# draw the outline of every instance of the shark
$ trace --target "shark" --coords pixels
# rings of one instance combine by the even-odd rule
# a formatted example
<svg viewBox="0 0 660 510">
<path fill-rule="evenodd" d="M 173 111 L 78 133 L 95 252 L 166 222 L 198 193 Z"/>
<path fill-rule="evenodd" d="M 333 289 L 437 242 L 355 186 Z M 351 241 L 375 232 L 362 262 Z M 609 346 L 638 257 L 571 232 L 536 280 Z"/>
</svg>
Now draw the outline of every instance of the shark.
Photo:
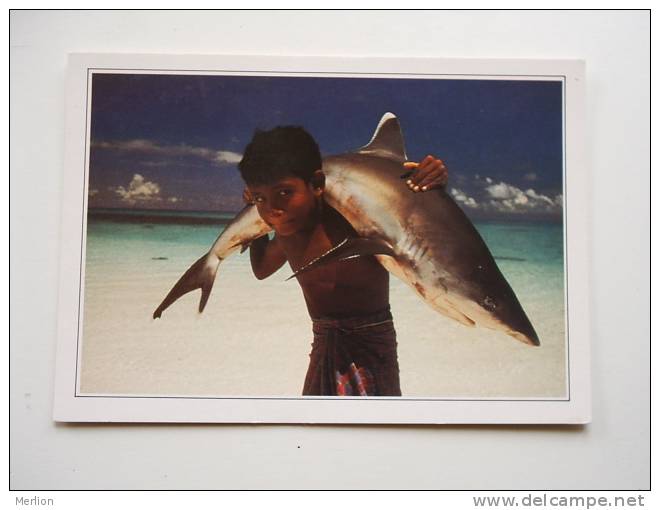
<svg viewBox="0 0 660 510">
<path fill-rule="evenodd" d="M 293 274 L 292 278 L 325 264 L 360 256 L 373 256 L 392 274 L 407 284 L 422 300 L 439 313 L 468 327 L 480 327 L 503 332 L 515 339 L 532 346 L 541 345 L 538 336 L 513 290 L 499 269 L 486 244 L 470 220 L 444 188 L 438 188 L 415 194 L 402 181 L 402 164 L 408 160 L 401 126 L 395 114 L 387 112 L 383 115 L 370 141 L 358 150 L 323 158 L 322 169 L 326 177 L 325 201 L 343 215 L 357 233 L 357 237 L 346 239 L 319 257 L 310 261 Z M 209 250 L 183 274 L 153 313 L 153 318 L 159 318 L 166 309 L 184 294 L 201 288 L 198 310 L 202 313 L 207 303 L 221 262 L 236 252 L 245 250 L 251 241 L 270 232 L 271 228 L 261 219 L 254 205 L 247 205 L 224 229 Z"/>
</svg>

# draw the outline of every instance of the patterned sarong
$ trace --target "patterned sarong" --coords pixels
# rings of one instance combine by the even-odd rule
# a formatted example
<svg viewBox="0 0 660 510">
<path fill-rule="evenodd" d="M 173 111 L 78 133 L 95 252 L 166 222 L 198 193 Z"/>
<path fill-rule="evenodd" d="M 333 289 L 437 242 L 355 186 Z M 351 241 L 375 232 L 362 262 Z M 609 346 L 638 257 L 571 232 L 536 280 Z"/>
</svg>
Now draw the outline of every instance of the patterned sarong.
<svg viewBox="0 0 660 510">
<path fill-rule="evenodd" d="M 309 365 L 303 389 L 303 395 L 371 396 L 401 396 L 398 365 L 396 336 L 389 308 L 375 314 L 360 317 L 337 319 L 321 318 L 312 320 L 314 337 Z"/>
</svg>

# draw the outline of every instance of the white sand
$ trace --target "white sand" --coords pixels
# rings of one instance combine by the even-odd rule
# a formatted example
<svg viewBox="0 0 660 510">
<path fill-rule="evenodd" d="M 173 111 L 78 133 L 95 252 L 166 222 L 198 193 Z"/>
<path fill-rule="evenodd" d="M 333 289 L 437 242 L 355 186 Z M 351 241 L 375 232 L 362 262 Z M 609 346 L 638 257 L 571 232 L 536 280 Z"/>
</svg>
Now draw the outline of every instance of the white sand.
<svg viewBox="0 0 660 510">
<path fill-rule="evenodd" d="M 87 276 L 80 376 L 81 393 L 98 394 L 232 396 L 300 396 L 313 335 L 300 289 L 295 281 L 283 282 L 291 273 L 287 266 L 265 281 L 258 281 L 252 276 L 244 254 L 224 262 L 221 266 L 207 308 L 201 316 L 197 312 L 199 291 L 184 296 L 164 313 L 160 320 L 152 320 L 150 315 L 186 267 L 176 260 L 151 264 L 147 270 L 127 267 L 115 272 L 96 270 Z M 541 297 L 518 294 L 542 342 L 542 347 L 529 347 L 499 332 L 463 326 L 434 312 L 402 282 L 392 278 L 391 302 L 398 339 L 402 395 L 445 398 L 516 397 L 562 398 L 566 397 L 565 366 L 564 311 L 548 307 Z"/>
</svg>

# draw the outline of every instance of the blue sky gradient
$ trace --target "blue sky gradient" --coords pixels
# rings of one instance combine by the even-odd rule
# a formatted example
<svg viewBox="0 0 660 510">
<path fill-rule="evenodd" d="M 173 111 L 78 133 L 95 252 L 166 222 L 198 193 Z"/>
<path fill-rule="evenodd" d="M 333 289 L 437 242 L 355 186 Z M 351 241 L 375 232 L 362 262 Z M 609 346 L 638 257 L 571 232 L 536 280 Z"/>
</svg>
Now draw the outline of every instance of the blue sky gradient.
<svg viewBox="0 0 660 510">
<path fill-rule="evenodd" d="M 450 172 L 448 190 L 471 217 L 496 217 L 562 218 L 562 82 L 556 81 L 472 80 L 444 79 L 208 76 L 149 74 L 94 74 L 92 84 L 92 106 L 89 185 L 90 207 L 108 207 L 229 211 L 240 208 L 242 185 L 236 164 L 256 128 L 268 129 L 278 125 L 302 125 L 315 137 L 324 155 L 346 152 L 367 143 L 383 113 L 394 112 L 400 119 L 409 158 L 415 161 L 430 153 L 445 160 Z"/>
</svg>

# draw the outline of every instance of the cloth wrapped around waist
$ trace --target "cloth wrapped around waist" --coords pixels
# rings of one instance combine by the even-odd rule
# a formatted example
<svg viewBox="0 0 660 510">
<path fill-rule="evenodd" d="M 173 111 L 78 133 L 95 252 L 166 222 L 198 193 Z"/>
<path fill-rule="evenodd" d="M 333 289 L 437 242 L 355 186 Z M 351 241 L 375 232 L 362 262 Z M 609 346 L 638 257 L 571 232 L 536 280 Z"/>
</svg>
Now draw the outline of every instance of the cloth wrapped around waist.
<svg viewBox="0 0 660 510">
<path fill-rule="evenodd" d="M 310 362 L 303 389 L 303 395 L 374 396 L 401 396 L 396 337 L 390 310 L 388 308 L 379 312 L 365 316 L 338 319 L 330 318 L 317 318 L 312 320 L 314 338 L 310 355 Z"/>
</svg>

